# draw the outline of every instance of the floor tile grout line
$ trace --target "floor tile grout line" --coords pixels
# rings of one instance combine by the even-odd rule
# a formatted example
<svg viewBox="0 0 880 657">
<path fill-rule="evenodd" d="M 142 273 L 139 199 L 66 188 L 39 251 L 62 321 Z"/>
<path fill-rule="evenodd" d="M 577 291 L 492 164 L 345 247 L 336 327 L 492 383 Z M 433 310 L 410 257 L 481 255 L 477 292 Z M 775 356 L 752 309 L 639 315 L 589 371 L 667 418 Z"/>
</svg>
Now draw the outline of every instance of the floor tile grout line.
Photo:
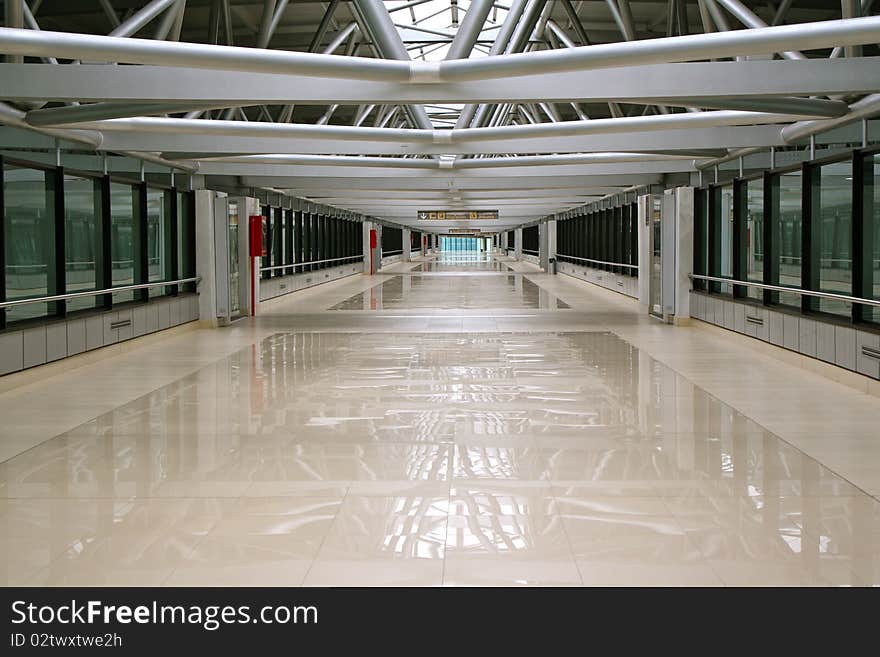
<svg viewBox="0 0 880 657">
<path fill-rule="evenodd" d="M 304 574 L 300 583 L 300 587 L 306 587 L 306 583 L 311 572 L 319 558 L 324 545 L 326 541 L 337 521 L 353 484 L 350 483 L 346 488 L 346 490 L 330 524 L 327 531 L 322 538 L 306 571 Z"/>
</svg>

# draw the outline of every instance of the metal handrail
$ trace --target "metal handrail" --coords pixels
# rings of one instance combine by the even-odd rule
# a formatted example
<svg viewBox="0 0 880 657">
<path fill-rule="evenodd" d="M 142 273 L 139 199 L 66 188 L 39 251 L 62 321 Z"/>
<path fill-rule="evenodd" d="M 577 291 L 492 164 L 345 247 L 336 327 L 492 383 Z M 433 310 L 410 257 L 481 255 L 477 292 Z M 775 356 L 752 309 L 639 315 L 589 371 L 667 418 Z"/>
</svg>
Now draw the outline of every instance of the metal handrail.
<svg viewBox="0 0 880 657">
<path fill-rule="evenodd" d="M 289 264 L 280 265 L 265 267 L 261 267 L 259 271 L 261 272 L 278 270 L 279 269 L 291 269 L 291 268 L 323 263 L 330 262 L 334 262 L 342 260 L 351 260 L 362 259 L 366 256 L 360 255 L 350 256 L 337 258 L 304 262 L 297 262 Z"/>
<path fill-rule="evenodd" d="M 557 258 L 561 257 L 574 259 L 575 260 L 603 265 L 608 265 L 612 266 L 629 268 L 634 269 L 638 269 L 638 265 L 619 263 L 609 262 L 585 258 L 582 258 L 564 254 L 557 254 Z"/>
<path fill-rule="evenodd" d="M 865 305 L 880 307 L 880 300 L 875 300 L 834 293 L 806 290 L 792 287 L 759 283 L 748 281 L 744 281 L 726 278 L 693 274 L 688 274 L 689 278 L 708 281 L 724 283 L 732 285 L 738 285 L 807 296 L 836 300 Z"/>
<path fill-rule="evenodd" d="M 11 307 L 41 303 L 45 303 L 70 299 L 105 295 L 124 291 L 176 285 L 192 282 L 197 283 L 201 281 L 201 276 L 196 277 L 167 281 L 140 284 L 136 284 L 99 290 L 78 292 L 56 295 L 0 302 L 0 309 Z"/>
</svg>

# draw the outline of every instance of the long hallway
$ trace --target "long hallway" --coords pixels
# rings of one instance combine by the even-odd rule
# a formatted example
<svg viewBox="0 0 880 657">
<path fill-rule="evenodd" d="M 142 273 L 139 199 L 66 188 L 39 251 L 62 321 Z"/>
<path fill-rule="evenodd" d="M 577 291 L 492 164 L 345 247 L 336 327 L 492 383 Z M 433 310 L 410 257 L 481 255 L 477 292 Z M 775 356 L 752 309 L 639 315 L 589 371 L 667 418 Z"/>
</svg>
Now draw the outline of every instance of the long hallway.
<svg viewBox="0 0 880 657">
<path fill-rule="evenodd" d="M 652 320 L 630 299 L 567 276 L 549 276 L 530 264 L 498 256 L 420 258 L 390 266 L 373 276 L 353 276 L 263 303 L 257 316 L 220 330 L 185 329 L 128 343 L 128 349 L 52 376 L 0 392 L 4 440 L 0 468 L 0 550 L 4 585 L 863 585 L 880 584 L 880 447 L 876 444 L 877 398 L 756 350 L 738 335 L 711 327 L 673 327 Z"/>
</svg>

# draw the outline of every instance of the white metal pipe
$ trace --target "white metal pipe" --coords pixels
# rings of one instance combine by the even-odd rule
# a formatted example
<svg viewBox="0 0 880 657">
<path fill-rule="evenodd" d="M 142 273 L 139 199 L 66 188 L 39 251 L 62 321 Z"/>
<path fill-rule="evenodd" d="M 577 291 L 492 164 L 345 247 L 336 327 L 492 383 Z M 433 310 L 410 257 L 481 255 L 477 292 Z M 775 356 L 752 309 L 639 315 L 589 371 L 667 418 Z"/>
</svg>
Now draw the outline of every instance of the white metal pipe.
<svg viewBox="0 0 880 657">
<path fill-rule="evenodd" d="M 370 32 L 381 54 L 387 59 L 392 59 L 404 61 L 411 67 L 417 62 L 412 62 L 409 54 L 383 2 L 378 2 L 374 0 L 354 0 L 353 4 L 359 11 L 363 17 L 367 28 Z M 407 109 L 416 127 L 423 129 L 432 129 L 432 124 L 423 105 L 411 105 Z"/>
<path fill-rule="evenodd" d="M 880 15 L 857 18 L 646 40 L 504 55 L 477 59 L 431 62 L 387 60 L 187 43 L 178 43 L 69 33 L 0 28 L 0 52 L 13 55 L 54 56 L 95 61 L 106 61 L 269 73 L 298 74 L 377 81 L 410 83 L 453 82 L 668 62 L 679 62 L 782 51 L 794 47 L 809 49 L 880 42 Z"/>
<path fill-rule="evenodd" d="M 21 8 L 23 12 L 24 20 L 25 24 L 31 29 L 39 32 L 41 29 L 32 12 L 26 2 L 21 2 Z M 57 58 L 51 57 L 47 57 L 43 60 L 51 64 L 58 64 Z"/>
<path fill-rule="evenodd" d="M 154 0 L 148 4 L 114 29 L 109 35 L 111 37 L 127 37 L 136 33 L 161 13 L 176 3 L 178 0 Z"/>
<path fill-rule="evenodd" d="M 742 23 L 746 26 L 753 29 L 759 29 L 768 27 L 768 24 L 761 19 L 738 0 L 710 0 L 710 2 L 717 2 L 721 4 L 736 17 Z M 779 54 L 783 57 L 789 59 L 807 59 L 801 52 L 793 51 L 780 51 Z"/>
<path fill-rule="evenodd" d="M 445 145 L 517 139 L 627 133 L 727 126 L 771 124 L 790 122 L 810 117 L 764 113 L 728 111 L 714 111 L 694 114 L 687 113 L 640 116 L 540 124 L 445 130 L 391 129 L 385 128 L 303 124 L 197 120 L 151 117 L 143 117 L 79 123 L 74 125 L 78 128 L 99 130 L 103 132 L 130 132 L 174 134 L 209 135 L 219 137 L 237 137 L 283 139 L 326 139 L 359 140 L 377 142 L 399 142 L 416 145 Z"/>
<path fill-rule="evenodd" d="M 45 128 L 32 126 L 25 121 L 26 113 L 4 102 L 0 102 L 0 123 L 10 126 L 69 141 L 86 145 L 94 149 L 100 148 L 103 142 L 103 137 L 100 132 L 80 129 L 73 130 Z"/>
<path fill-rule="evenodd" d="M 784 140 L 789 143 L 864 119 L 873 117 L 880 113 L 880 93 L 867 96 L 849 106 L 849 112 L 843 116 L 829 119 L 802 121 L 782 128 L 781 133 Z"/>
<path fill-rule="evenodd" d="M 328 55 L 333 53 L 337 49 L 344 44 L 347 39 L 358 29 L 356 23 L 352 22 L 338 32 L 324 50 L 323 53 Z"/>
<path fill-rule="evenodd" d="M 109 0 L 99 0 L 99 3 L 103 9 L 105 14 L 110 22 L 114 29 L 120 26 L 120 21 L 118 17 Z"/>
<path fill-rule="evenodd" d="M 504 51 L 508 44 L 518 21 L 526 5 L 527 0 L 513 0 L 507 14 L 489 51 L 489 57 L 500 55 Z M 478 126 L 484 121 L 487 110 L 487 105 L 468 104 L 463 108 L 456 123 L 456 128 L 469 127 L 472 123 Z"/>
<path fill-rule="evenodd" d="M 263 10 L 261 16 L 260 26 L 257 38 L 257 48 L 266 48 L 272 36 L 270 30 L 273 18 L 276 0 L 263 0 Z"/>
<path fill-rule="evenodd" d="M 634 41 L 636 38 L 632 20 L 631 14 L 627 16 L 629 20 L 625 20 L 623 15 L 621 13 L 616 0 L 606 0 L 606 4 L 611 12 L 615 22 L 626 41 Z"/>
<path fill-rule="evenodd" d="M 177 4 L 166 12 L 155 33 L 154 37 L 159 40 L 164 40 L 169 37 L 185 9 L 187 0 L 176 0 Z"/>
<path fill-rule="evenodd" d="M 880 114 L 880 94 L 872 94 L 850 105 L 850 112 L 841 117 L 819 120 L 807 120 L 791 124 L 781 129 L 780 133 L 785 143 L 791 143 L 858 121 L 873 117 Z M 767 150 L 763 147 L 751 147 L 732 151 L 722 157 L 695 163 L 695 167 L 700 170 L 710 168 L 729 161 Z"/>
<path fill-rule="evenodd" d="M 504 168 L 549 165 L 603 164 L 614 163 L 632 163 L 678 161 L 692 159 L 690 156 L 683 156 L 636 153 L 592 153 L 588 154 L 561 154 L 509 157 L 496 157 L 480 159 L 458 159 L 441 163 L 436 160 L 406 157 L 375 157 L 287 154 L 254 155 L 201 158 L 206 161 L 221 163 L 283 165 L 346 166 L 358 166 L 388 168 L 427 169 L 474 169 L 500 167 Z"/>
<path fill-rule="evenodd" d="M 178 67 L 188 65 L 192 67 L 219 70 L 233 70 L 281 74 L 298 72 L 309 75 L 391 82 L 409 82 L 411 62 L 351 57 L 217 45 L 174 42 L 45 31 L 39 32 L 0 27 L 0 52 L 38 56 L 59 56 L 73 59 L 159 65 Z"/>
<path fill-rule="evenodd" d="M 31 131 L 55 138 L 82 144 L 96 150 L 100 149 L 103 144 L 103 136 L 100 132 L 78 129 L 74 130 L 45 128 L 32 126 L 25 121 L 25 112 L 0 101 L 0 124 Z M 121 154 L 164 166 L 190 172 L 198 171 L 198 163 L 190 163 L 179 161 L 171 161 L 151 153 L 120 151 Z"/>
<path fill-rule="evenodd" d="M 456 32 L 445 59 L 464 59 L 468 57 L 477 41 L 493 4 L 493 0 L 472 0 L 468 9 Z"/>
</svg>

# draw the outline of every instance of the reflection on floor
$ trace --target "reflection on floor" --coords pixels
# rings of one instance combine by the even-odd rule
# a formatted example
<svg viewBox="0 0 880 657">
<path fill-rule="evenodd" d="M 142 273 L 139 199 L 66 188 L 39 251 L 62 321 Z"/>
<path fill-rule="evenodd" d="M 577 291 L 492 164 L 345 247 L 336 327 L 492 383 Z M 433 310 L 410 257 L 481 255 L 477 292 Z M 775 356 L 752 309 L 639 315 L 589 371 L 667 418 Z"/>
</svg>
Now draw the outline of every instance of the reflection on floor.
<svg viewBox="0 0 880 657">
<path fill-rule="evenodd" d="M 425 272 L 434 273 L 440 272 L 455 273 L 488 272 L 508 272 L 510 268 L 505 260 L 483 254 L 464 255 L 460 254 L 442 254 L 437 258 L 420 262 L 409 270 L 415 273 Z"/>
<path fill-rule="evenodd" d="M 523 311 L 523 296 L 507 295 L 511 310 L 460 313 L 455 326 L 425 325 L 418 295 L 399 297 L 399 313 L 321 313 L 370 279 L 349 280 L 273 305 L 246 329 L 195 333 L 170 346 L 169 366 L 142 356 L 131 368 L 170 368 L 200 343 L 211 345 L 200 365 L 125 403 L 119 403 L 0 465 L 0 549 L 3 584 L 196 585 L 749 585 L 880 585 L 880 502 L 633 343 L 598 325 L 615 315 L 620 331 L 674 342 L 676 329 L 649 322 L 589 295 L 595 312 Z M 590 293 L 586 284 L 535 277 L 571 301 Z M 506 276 L 474 275 L 469 282 L 474 296 L 490 297 Z M 111 363 L 90 379 L 110 397 Z M 82 403 L 71 390 L 68 413 Z M 439 311 L 438 321 L 454 320 L 449 311 Z"/>
<path fill-rule="evenodd" d="M 522 274 L 495 275 L 483 276 L 478 286 L 474 285 L 474 274 L 462 276 L 428 275 L 395 275 L 331 307 L 330 310 L 373 310 L 411 308 L 487 309 L 565 309 L 570 307 L 567 303 L 541 288 Z"/>
</svg>

